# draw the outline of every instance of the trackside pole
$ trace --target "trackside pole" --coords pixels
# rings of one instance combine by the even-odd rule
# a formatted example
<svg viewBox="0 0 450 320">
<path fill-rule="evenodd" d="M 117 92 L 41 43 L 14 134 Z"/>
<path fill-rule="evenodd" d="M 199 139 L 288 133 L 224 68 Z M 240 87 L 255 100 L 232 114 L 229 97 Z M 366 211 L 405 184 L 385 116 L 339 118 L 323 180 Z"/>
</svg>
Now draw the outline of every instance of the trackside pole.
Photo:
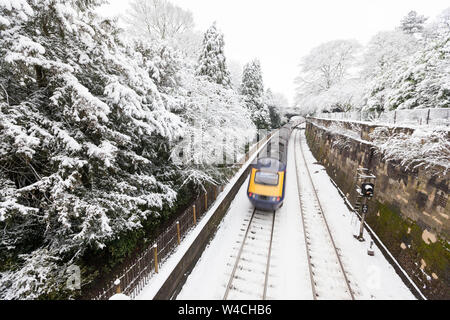
<svg viewBox="0 0 450 320">
<path fill-rule="evenodd" d="M 155 243 L 153 247 L 154 249 L 154 262 L 155 272 L 158 273 L 158 263 L 157 248 L 157 244 Z"/>
<path fill-rule="evenodd" d="M 365 218 L 368 211 L 368 201 L 373 198 L 374 192 L 374 188 L 376 176 L 370 173 L 369 169 L 361 167 L 357 169 L 357 173 L 355 181 L 356 183 L 356 187 L 357 197 L 355 205 L 355 210 L 360 212 L 361 218 L 360 230 L 358 235 L 354 235 L 355 238 L 361 242 L 366 240 L 363 238 Z"/>
<path fill-rule="evenodd" d="M 363 235 L 364 229 L 364 225 L 366 214 L 368 211 L 367 198 L 364 198 L 364 202 L 361 208 L 361 220 L 360 229 L 359 233 L 358 240 L 362 241 L 364 240 Z"/>
<path fill-rule="evenodd" d="M 114 283 L 114 284 L 116 287 L 116 293 L 119 294 L 121 293 L 120 279 L 116 279 Z"/>
<path fill-rule="evenodd" d="M 192 206 L 193 210 L 193 216 L 194 224 L 196 224 L 196 206 L 194 205 Z"/>
</svg>

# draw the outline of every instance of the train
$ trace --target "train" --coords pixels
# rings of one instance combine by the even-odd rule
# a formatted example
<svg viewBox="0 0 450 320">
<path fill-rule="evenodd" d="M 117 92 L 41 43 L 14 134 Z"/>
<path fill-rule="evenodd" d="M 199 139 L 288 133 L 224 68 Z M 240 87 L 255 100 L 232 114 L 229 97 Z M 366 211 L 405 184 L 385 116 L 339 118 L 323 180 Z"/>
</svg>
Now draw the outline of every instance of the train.
<svg viewBox="0 0 450 320">
<path fill-rule="evenodd" d="M 289 122 L 278 130 L 272 137 L 270 141 L 262 148 L 251 165 L 250 170 L 250 177 L 247 190 L 247 194 L 248 198 L 255 208 L 264 211 L 274 211 L 278 209 L 282 206 L 285 197 L 286 175 L 288 143 L 292 130 L 296 124 Z"/>
</svg>

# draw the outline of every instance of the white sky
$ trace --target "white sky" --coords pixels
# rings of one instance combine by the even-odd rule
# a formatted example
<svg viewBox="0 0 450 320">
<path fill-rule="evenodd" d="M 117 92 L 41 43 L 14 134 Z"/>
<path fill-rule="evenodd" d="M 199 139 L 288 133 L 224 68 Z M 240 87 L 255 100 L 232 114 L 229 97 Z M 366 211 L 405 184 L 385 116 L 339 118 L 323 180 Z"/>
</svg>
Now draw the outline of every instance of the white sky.
<svg viewBox="0 0 450 320">
<path fill-rule="evenodd" d="M 265 86 L 270 88 L 275 92 L 283 93 L 292 104 L 295 90 L 294 78 L 298 75 L 300 59 L 314 47 L 324 42 L 339 39 L 355 39 L 364 44 L 378 31 L 394 29 L 409 11 L 414 10 L 432 19 L 450 5 L 449 0 L 310 0 L 306 1 L 296 0 L 169 0 L 174 4 L 189 10 L 193 13 L 196 29 L 203 32 L 216 20 L 219 29 L 224 33 L 225 43 L 225 52 L 227 59 L 235 60 L 243 65 L 254 58 L 258 58 L 261 62 Z M 128 0 L 110 0 L 110 5 L 104 7 L 104 14 L 113 15 L 125 12 Z"/>
</svg>

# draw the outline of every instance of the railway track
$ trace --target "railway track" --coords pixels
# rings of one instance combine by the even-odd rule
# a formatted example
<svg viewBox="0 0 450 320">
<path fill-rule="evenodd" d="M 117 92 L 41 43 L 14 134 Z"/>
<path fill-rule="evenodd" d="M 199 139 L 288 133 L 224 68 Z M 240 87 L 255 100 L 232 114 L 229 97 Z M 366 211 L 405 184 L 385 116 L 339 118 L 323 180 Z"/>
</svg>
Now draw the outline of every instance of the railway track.
<svg viewBox="0 0 450 320">
<path fill-rule="evenodd" d="M 241 244 L 240 244 L 223 299 L 254 299 L 252 300 L 260 299 L 265 300 L 267 297 L 267 293 L 272 245 L 275 216 L 275 211 L 267 212 L 254 209 L 250 218 Z"/>
<path fill-rule="evenodd" d="M 342 300 L 349 299 L 354 300 L 354 295 L 342 263 L 339 252 L 332 237 L 331 233 L 307 164 L 302 147 L 300 131 L 295 129 L 295 137 L 294 153 L 302 221 L 304 232 L 313 299 Z M 299 149 L 301 156 L 297 155 Z"/>
</svg>

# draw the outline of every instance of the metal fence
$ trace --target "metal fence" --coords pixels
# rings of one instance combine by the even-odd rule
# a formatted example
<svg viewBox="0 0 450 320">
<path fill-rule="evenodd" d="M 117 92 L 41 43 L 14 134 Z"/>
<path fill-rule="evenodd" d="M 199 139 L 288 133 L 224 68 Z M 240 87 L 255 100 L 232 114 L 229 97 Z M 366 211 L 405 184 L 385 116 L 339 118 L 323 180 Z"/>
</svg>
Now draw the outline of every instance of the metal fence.
<svg viewBox="0 0 450 320">
<path fill-rule="evenodd" d="M 131 261 L 129 261 L 121 271 L 111 275 L 103 288 L 93 296 L 95 300 L 107 300 L 116 293 L 123 293 L 134 299 L 148 283 L 153 276 L 159 271 L 159 267 L 170 255 L 186 236 L 191 229 L 203 218 L 205 214 L 214 202 L 225 186 L 208 186 L 205 192 L 201 193 L 191 205 L 178 217 L 176 221 L 162 232 L 152 244 Z M 273 133 L 268 135 L 263 139 L 256 143 L 242 158 L 238 163 L 235 170 L 238 171 L 246 162 L 259 148 L 263 144 L 273 135 Z"/>
<path fill-rule="evenodd" d="M 450 126 L 450 108 L 432 108 L 430 109 L 405 109 L 379 113 L 367 111 L 341 112 L 335 113 L 321 113 L 314 116 L 320 118 L 342 120 L 371 121 L 370 122 L 382 124 L 422 125 L 439 125 Z"/>
</svg>

